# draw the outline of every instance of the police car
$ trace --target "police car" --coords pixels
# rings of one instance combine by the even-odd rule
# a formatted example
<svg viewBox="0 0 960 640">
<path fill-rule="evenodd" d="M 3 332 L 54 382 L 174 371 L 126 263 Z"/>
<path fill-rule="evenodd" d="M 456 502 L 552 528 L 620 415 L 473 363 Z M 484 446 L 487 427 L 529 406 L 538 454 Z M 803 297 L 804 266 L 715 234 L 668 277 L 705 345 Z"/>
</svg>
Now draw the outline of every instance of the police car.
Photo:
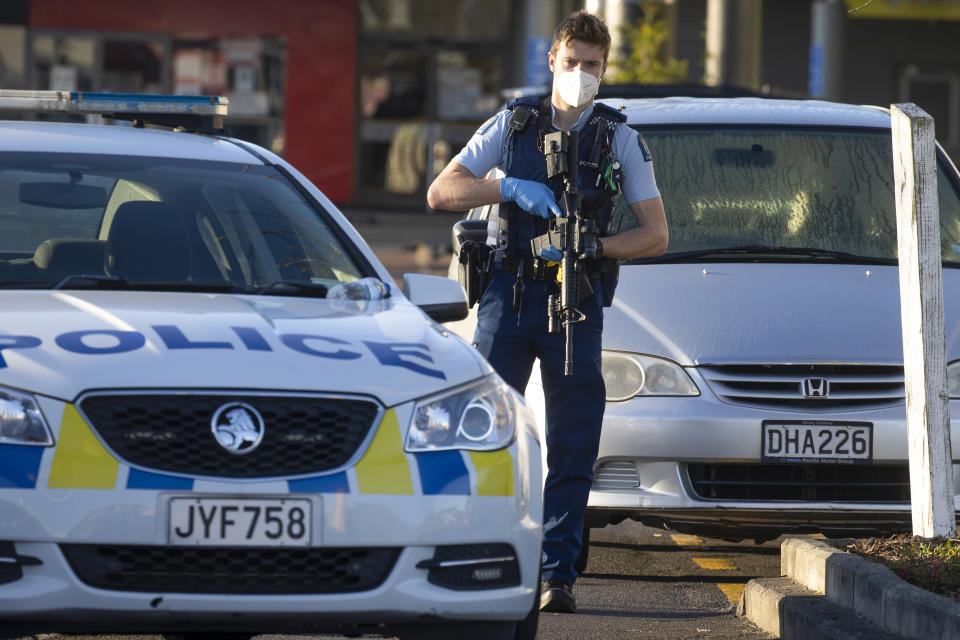
<svg viewBox="0 0 960 640">
<path fill-rule="evenodd" d="M 0 629 L 4 632 L 145 632 L 195 636 L 324 630 L 420 637 L 534 638 L 542 521 L 540 453 L 532 414 L 470 346 L 438 324 L 466 314 L 460 286 L 444 278 L 407 273 L 399 287 L 336 207 L 291 165 L 263 148 L 224 135 L 218 128 L 228 106 L 225 98 L 0 91 L 0 107 L 38 112 L 99 114 L 138 125 L 161 122 L 172 129 L 40 121 L 0 121 Z"/>
</svg>

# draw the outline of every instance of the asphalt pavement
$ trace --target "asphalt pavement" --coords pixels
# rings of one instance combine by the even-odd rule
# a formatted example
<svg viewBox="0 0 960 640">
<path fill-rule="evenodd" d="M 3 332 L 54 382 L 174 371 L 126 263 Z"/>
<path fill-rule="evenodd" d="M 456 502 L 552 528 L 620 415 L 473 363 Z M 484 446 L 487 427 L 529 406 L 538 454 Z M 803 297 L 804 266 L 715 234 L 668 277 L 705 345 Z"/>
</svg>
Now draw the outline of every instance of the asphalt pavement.
<svg viewBox="0 0 960 640">
<path fill-rule="evenodd" d="M 746 583 L 753 577 L 779 576 L 779 541 L 756 545 L 751 542 L 732 543 L 646 527 L 629 520 L 618 525 L 592 530 L 590 555 L 586 570 L 573 588 L 578 602 L 578 614 L 541 614 L 538 640 L 718 639 L 731 640 L 760 640 L 774 637 L 733 613 Z"/>
</svg>

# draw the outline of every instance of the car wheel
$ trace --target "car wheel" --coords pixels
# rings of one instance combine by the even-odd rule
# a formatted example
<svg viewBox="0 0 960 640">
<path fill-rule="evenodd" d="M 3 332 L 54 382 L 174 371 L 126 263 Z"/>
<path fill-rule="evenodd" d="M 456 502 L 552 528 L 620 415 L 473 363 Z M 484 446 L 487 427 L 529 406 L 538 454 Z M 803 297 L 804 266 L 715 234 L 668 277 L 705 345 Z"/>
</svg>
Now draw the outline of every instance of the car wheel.
<svg viewBox="0 0 960 640">
<path fill-rule="evenodd" d="M 535 640 L 538 629 L 539 616 L 540 594 L 541 594 L 540 587 L 541 581 L 538 579 L 537 587 L 532 607 L 527 616 L 516 625 L 516 630 L 514 636 L 514 640 Z"/>
<path fill-rule="evenodd" d="M 580 554 L 575 562 L 574 567 L 578 575 L 583 574 L 587 565 L 589 554 L 590 532 L 591 531 L 590 527 L 584 524 L 582 535 L 582 544 Z"/>
</svg>

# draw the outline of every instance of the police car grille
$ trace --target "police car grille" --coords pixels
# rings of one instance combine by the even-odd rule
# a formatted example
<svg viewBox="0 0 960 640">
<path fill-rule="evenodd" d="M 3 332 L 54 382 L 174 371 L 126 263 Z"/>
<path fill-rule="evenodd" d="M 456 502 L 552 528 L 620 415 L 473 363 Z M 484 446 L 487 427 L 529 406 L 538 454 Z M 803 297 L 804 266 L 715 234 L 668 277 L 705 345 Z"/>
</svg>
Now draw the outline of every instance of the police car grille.
<svg viewBox="0 0 960 640">
<path fill-rule="evenodd" d="M 696 498 L 704 500 L 812 502 L 895 503 L 908 503 L 910 499 L 909 468 L 905 465 L 837 464 L 689 464 L 686 469 Z"/>
<path fill-rule="evenodd" d="M 373 589 L 380 585 L 390 573 L 400 552 L 400 548 L 331 548 L 313 549 L 133 546 L 81 545 L 61 545 L 61 549 L 74 572 L 81 581 L 92 587 L 117 591 L 237 594 L 309 594 L 355 592 Z"/>
<path fill-rule="evenodd" d="M 715 365 L 698 367 L 700 371 L 718 397 L 724 402 L 753 407 L 812 412 L 824 412 L 842 410 L 859 410 L 903 405 L 905 398 L 904 375 L 903 366 L 840 364 L 752 364 L 748 365 Z M 805 395 L 805 380 L 809 380 L 812 386 Z"/>
<path fill-rule="evenodd" d="M 354 398 L 310 396 L 294 396 L 155 394 L 98 394 L 84 397 L 78 405 L 91 425 L 115 453 L 129 463 L 154 470 L 205 476 L 254 478 L 312 473 L 335 469 L 346 464 L 364 442 L 380 411 L 379 406 L 373 401 Z M 231 453 L 217 442 L 211 427 L 212 417 L 219 407 L 231 402 L 243 402 L 255 408 L 263 416 L 264 434 L 258 447 L 243 455 Z"/>
</svg>

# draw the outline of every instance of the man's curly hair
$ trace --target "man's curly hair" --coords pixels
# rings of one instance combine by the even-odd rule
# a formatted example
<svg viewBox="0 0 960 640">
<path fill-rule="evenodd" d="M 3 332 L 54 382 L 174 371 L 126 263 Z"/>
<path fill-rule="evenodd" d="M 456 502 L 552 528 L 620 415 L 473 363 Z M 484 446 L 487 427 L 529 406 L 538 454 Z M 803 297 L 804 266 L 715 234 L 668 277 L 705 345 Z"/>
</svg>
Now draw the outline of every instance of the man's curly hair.
<svg viewBox="0 0 960 640">
<path fill-rule="evenodd" d="M 571 40 L 577 40 L 585 43 L 602 46 L 604 54 L 604 62 L 606 64 L 611 45 L 611 38 L 607 27 L 601 19 L 581 9 L 574 12 L 560 23 L 554 34 L 550 50 L 551 54 L 556 55 L 560 46 Z"/>
</svg>

